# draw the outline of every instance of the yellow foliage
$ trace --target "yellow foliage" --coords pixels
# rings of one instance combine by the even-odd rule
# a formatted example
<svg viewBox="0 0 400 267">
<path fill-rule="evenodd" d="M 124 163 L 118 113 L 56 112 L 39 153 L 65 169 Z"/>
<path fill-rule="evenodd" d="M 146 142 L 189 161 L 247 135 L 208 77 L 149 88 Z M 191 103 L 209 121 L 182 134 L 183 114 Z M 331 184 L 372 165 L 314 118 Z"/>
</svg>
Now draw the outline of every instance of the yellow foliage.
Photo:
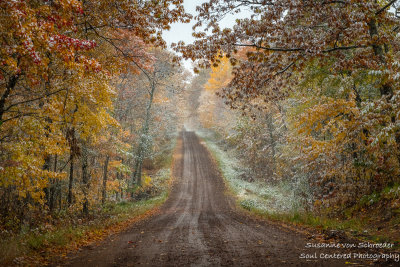
<svg viewBox="0 0 400 267">
<path fill-rule="evenodd" d="M 211 91 L 216 91 L 224 87 L 229 83 L 232 78 L 232 73 L 231 75 L 232 67 L 229 60 L 226 56 L 224 56 L 220 59 L 220 63 L 216 66 L 212 66 L 211 69 L 210 77 L 207 84 L 205 85 L 205 89 Z"/>
<path fill-rule="evenodd" d="M 114 168 L 120 166 L 120 164 L 123 162 L 120 160 L 113 160 L 115 161 L 110 161 L 109 163 L 109 167 L 112 168 Z"/>
<path fill-rule="evenodd" d="M 110 192 L 116 192 L 120 190 L 121 186 L 121 184 L 119 180 L 113 180 L 111 181 L 107 181 L 107 190 Z"/>
<path fill-rule="evenodd" d="M 142 182 L 142 188 L 146 189 L 147 188 L 151 187 L 152 185 L 152 181 L 151 177 L 146 174 L 144 174 Z"/>
</svg>

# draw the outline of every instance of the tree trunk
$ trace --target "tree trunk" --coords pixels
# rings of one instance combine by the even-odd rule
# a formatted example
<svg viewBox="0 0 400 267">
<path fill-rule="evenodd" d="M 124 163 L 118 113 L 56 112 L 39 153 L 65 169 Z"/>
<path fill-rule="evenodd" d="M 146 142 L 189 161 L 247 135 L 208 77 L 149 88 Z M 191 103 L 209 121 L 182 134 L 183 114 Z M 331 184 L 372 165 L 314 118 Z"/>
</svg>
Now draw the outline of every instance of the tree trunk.
<svg viewBox="0 0 400 267">
<path fill-rule="evenodd" d="M 67 130 L 66 137 L 69 143 L 70 149 L 70 157 L 69 162 L 70 160 L 70 166 L 69 181 L 68 188 L 67 201 L 68 207 L 72 204 L 72 200 L 73 196 L 72 191 L 74 179 L 74 159 L 76 154 L 78 154 L 78 147 L 76 142 L 75 133 L 75 128 L 71 128 Z"/>
<path fill-rule="evenodd" d="M 13 75 L 9 80 L 6 85 L 6 89 L 0 99 L 0 126 L 1 126 L 3 119 L 4 114 L 6 110 L 5 105 L 5 103 L 7 99 L 16 85 L 19 75 Z"/>
<path fill-rule="evenodd" d="M 44 187 L 45 197 L 45 198 L 47 202 L 48 206 L 49 205 L 50 199 L 50 194 L 51 182 L 52 181 L 48 180 L 48 185 L 45 189 Z M 48 156 L 45 156 L 45 162 L 43 166 L 43 170 L 49 171 L 50 169 L 51 160 L 51 156 L 50 155 L 46 155 Z M 43 177 L 43 179 L 47 179 Z"/>
<path fill-rule="evenodd" d="M 88 164 L 88 152 L 87 148 L 85 144 L 83 144 L 82 147 L 81 161 L 82 167 L 82 175 L 83 191 L 84 197 L 83 208 L 82 210 L 85 215 L 87 215 L 89 210 L 88 195 L 89 187 L 89 183 Z"/>
<path fill-rule="evenodd" d="M 61 211 L 63 207 L 62 206 L 62 190 L 60 182 L 58 180 L 57 187 L 57 191 L 58 203 L 58 207 L 59 211 Z"/>
<path fill-rule="evenodd" d="M 384 51 L 382 46 L 375 43 L 374 44 L 373 42 L 372 47 L 374 51 L 374 54 L 378 56 L 381 62 L 384 64 L 386 63 L 384 55 Z M 374 19 L 370 19 L 372 20 L 368 23 L 369 31 L 371 38 L 372 38 L 376 35 L 378 35 L 378 30 L 376 24 L 376 20 Z"/>
<path fill-rule="evenodd" d="M 58 181 L 54 181 L 52 178 L 50 187 L 49 208 L 50 212 L 52 212 L 54 208 L 54 204 L 56 189 L 56 184 L 58 184 Z M 54 166 L 53 171 L 56 172 L 57 172 L 57 155 L 55 155 L 54 158 Z"/>
<path fill-rule="evenodd" d="M 147 136 L 149 132 L 149 127 L 151 115 L 151 109 L 153 101 L 153 98 L 156 86 L 154 81 L 151 81 L 151 90 L 149 93 L 150 98 L 146 110 L 146 115 L 144 125 L 142 129 L 136 156 L 135 166 L 135 170 L 133 174 L 132 180 L 132 184 L 142 185 L 141 184 L 142 166 L 145 155 L 145 149 L 148 144 L 147 143 Z"/>
<path fill-rule="evenodd" d="M 266 122 L 268 129 L 270 142 L 271 150 L 271 156 L 272 160 L 271 165 L 271 171 L 272 177 L 275 172 L 276 162 L 276 143 L 274 135 L 274 132 L 275 128 L 273 122 L 272 114 L 270 113 L 269 112 L 266 116 Z"/>
<path fill-rule="evenodd" d="M 72 190 L 74 179 L 74 164 L 73 159 L 74 161 L 73 151 L 71 151 L 70 154 L 70 164 L 69 181 L 68 188 L 67 203 L 69 207 L 72 203 Z"/>
<path fill-rule="evenodd" d="M 107 155 L 105 160 L 103 172 L 103 180 L 102 197 L 102 205 L 104 205 L 107 197 L 107 182 L 108 178 L 107 173 L 108 175 L 108 170 L 109 156 Z"/>
</svg>

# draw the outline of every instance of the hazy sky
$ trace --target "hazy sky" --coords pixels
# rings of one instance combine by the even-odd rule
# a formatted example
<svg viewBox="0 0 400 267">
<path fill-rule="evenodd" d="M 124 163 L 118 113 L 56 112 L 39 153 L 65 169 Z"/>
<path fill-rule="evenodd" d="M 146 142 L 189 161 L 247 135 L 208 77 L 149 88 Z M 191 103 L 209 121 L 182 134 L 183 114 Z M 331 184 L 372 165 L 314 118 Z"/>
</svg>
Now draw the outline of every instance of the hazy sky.
<svg viewBox="0 0 400 267">
<path fill-rule="evenodd" d="M 185 43 L 191 43 L 194 39 L 191 34 L 192 34 L 192 26 L 196 23 L 192 20 L 191 22 L 186 24 L 182 23 L 175 23 L 171 25 L 171 30 L 169 31 L 164 32 L 163 36 L 169 45 L 173 42 L 177 42 L 181 40 L 185 41 Z M 200 5 L 208 0 L 184 0 L 184 7 L 186 12 L 192 14 L 193 16 L 197 15 L 196 11 L 196 6 Z"/>
<path fill-rule="evenodd" d="M 186 24 L 182 23 L 175 23 L 171 25 L 170 31 L 164 31 L 163 36 L 169 47 L 172 43 L 176 43 L 181 40 L 187 44 L 191 43 L 195 40 L 192 36 L 192 26 L 196 23 L 192 20 L 191 22 Z M 194 17 L 196 14 L 196 6 L 200 5 L 208 0 L 184 0 L 184 7 L 186 12 L 192 14 Z M 185 67 L 188 69 L 191 69 L 192 62 L 189 60 L 183 62 Z"/>
<path fill-rule="evenodd" d="M 169 47 L 171 43 L 176 43 L 181 40 L 187 44 L 191 43 L 195 40 L 192 36 L 192 27 L 196 22 L 192 20 L 191 22 L 186 24 L 182 23 L 175 23 L 171 25 L 170 31 L 165 31 L 162 36 L 167 43 Z M 184 7 L 186 12 L 192 14 L 193 16 L 197 15 L 196 6 L 200 5 L 208 0 L 184 0 Z M 242 18 L 251 13 L 244 11 L 239 14 L 235 15 L 230 15 L 223 19 L 220 24 L 222 28 L 229 27 L 233 26 L 236 18 Z M 192 62 L 190 61 L 184 61 L 184 65 L 186 68 L 191 69 Z"/>
</svg>

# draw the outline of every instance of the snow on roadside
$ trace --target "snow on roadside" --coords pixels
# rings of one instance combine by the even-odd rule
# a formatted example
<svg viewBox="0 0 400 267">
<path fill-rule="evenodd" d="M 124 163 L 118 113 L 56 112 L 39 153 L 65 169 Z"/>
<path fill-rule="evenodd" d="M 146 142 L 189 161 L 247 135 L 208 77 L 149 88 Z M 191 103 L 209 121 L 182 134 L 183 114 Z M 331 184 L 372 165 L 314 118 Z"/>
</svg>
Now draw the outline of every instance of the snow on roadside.
<svg viewBox="0 0 400 267">
<path fill-rule="evenodd" d="M 215 134 L 210 131 L 204 130 L 196 130 L 196 134 L 202 139 L 217 161 L 221 171 L 230 188 L 236 195 L 241 206 L 246 209 L 251 210 L 256 210 L 260 212 L 266 212 L 272 214 L 292 213 L 295 212 L 299 205 L 294 196 L 293 191 L 290 187 L 290 185 L 282 183 L 274 186 L 261 182 L 249 182 L 240 178 L 244 173 L 248 171 L 239 161 L 235 156 L 233 151 L 227 150 L 226 152 L 218 143 Z"/>
</svg>

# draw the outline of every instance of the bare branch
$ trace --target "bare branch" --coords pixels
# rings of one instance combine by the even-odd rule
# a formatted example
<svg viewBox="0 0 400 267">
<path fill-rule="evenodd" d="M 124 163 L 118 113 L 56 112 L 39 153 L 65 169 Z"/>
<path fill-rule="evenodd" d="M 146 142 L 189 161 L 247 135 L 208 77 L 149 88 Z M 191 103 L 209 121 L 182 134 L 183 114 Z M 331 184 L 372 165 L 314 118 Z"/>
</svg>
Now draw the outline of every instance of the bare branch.
<svg viewBox="0 0 400 267">
<path fill-rule="evenodd" d="M 261 49 L 270 51 L 283 52 L 295 52 L 306 51 L 306 49 L 302 48 L 294 48 L 274 47 L 265 47 L 254 44 L 233 44 L 236 46 L 251 47 L 255 47 Z M 348 50 L 361 48 L 365 48 L 368 46 L 361 46 L 353 45 L 355 46 L 350 46 L 336 47 L 330 48 L 322 51 L 323 53 L 327 53 L 339 50 Z"/>
<path fill-rule="evenodd" d="M 384 11 L 397 1 L 398 0 L 391 0 L 390 2 L 376 12 L 375 14 L 378 15 Z"/>
<path fill-rule="evenodd" d="M 9 105 L 8 107 L 3 110 L 6 111 L 7 111 L 11 109 L 12 107 L 23 104 L 36 101 L 48 96 L 56 94 L 62 91 L 64 91 L 67 89 L 62 89 L 49 93 L 47 93 L 44 95 L 31 99 L 19 102 Z"/>
<path fill-rule="evenodd" d="M 254 44 L 234 44 L 235 46 L 252 47 L 253 47 L 265 50 L 281 52 L 289 52 L 304 51 L 304 49 L 302 48 L 292 48 L 274 47 L 265 47 Z"/>
<path fill-rule="evenodd" d="M 359 46 L 355 45 L 353 46 L 348 46 L 336 47 L 324 50 L 322 51 L 325 53 L 327 53 L 339 50 L 349 50 L 361 48 L 366 48 L 369 46 Z"/>
<path fill-rule="evenodd" d="M 131 60 L 134 64 L 141 72 L 145 74 L 149 81 L 151 81 L 151 78 L 147 71 L 143 68 L 134 60 L 133 61 L 133 57 L 127 54 L 120 48 L 109 39 L 98 33 L 98 31 L 89 24 L 89 25 L 94 31 L 97 36 L 101 38 L 107 42 L 111 45 L 126 58 L 130 58 Z"/>
</svg>

